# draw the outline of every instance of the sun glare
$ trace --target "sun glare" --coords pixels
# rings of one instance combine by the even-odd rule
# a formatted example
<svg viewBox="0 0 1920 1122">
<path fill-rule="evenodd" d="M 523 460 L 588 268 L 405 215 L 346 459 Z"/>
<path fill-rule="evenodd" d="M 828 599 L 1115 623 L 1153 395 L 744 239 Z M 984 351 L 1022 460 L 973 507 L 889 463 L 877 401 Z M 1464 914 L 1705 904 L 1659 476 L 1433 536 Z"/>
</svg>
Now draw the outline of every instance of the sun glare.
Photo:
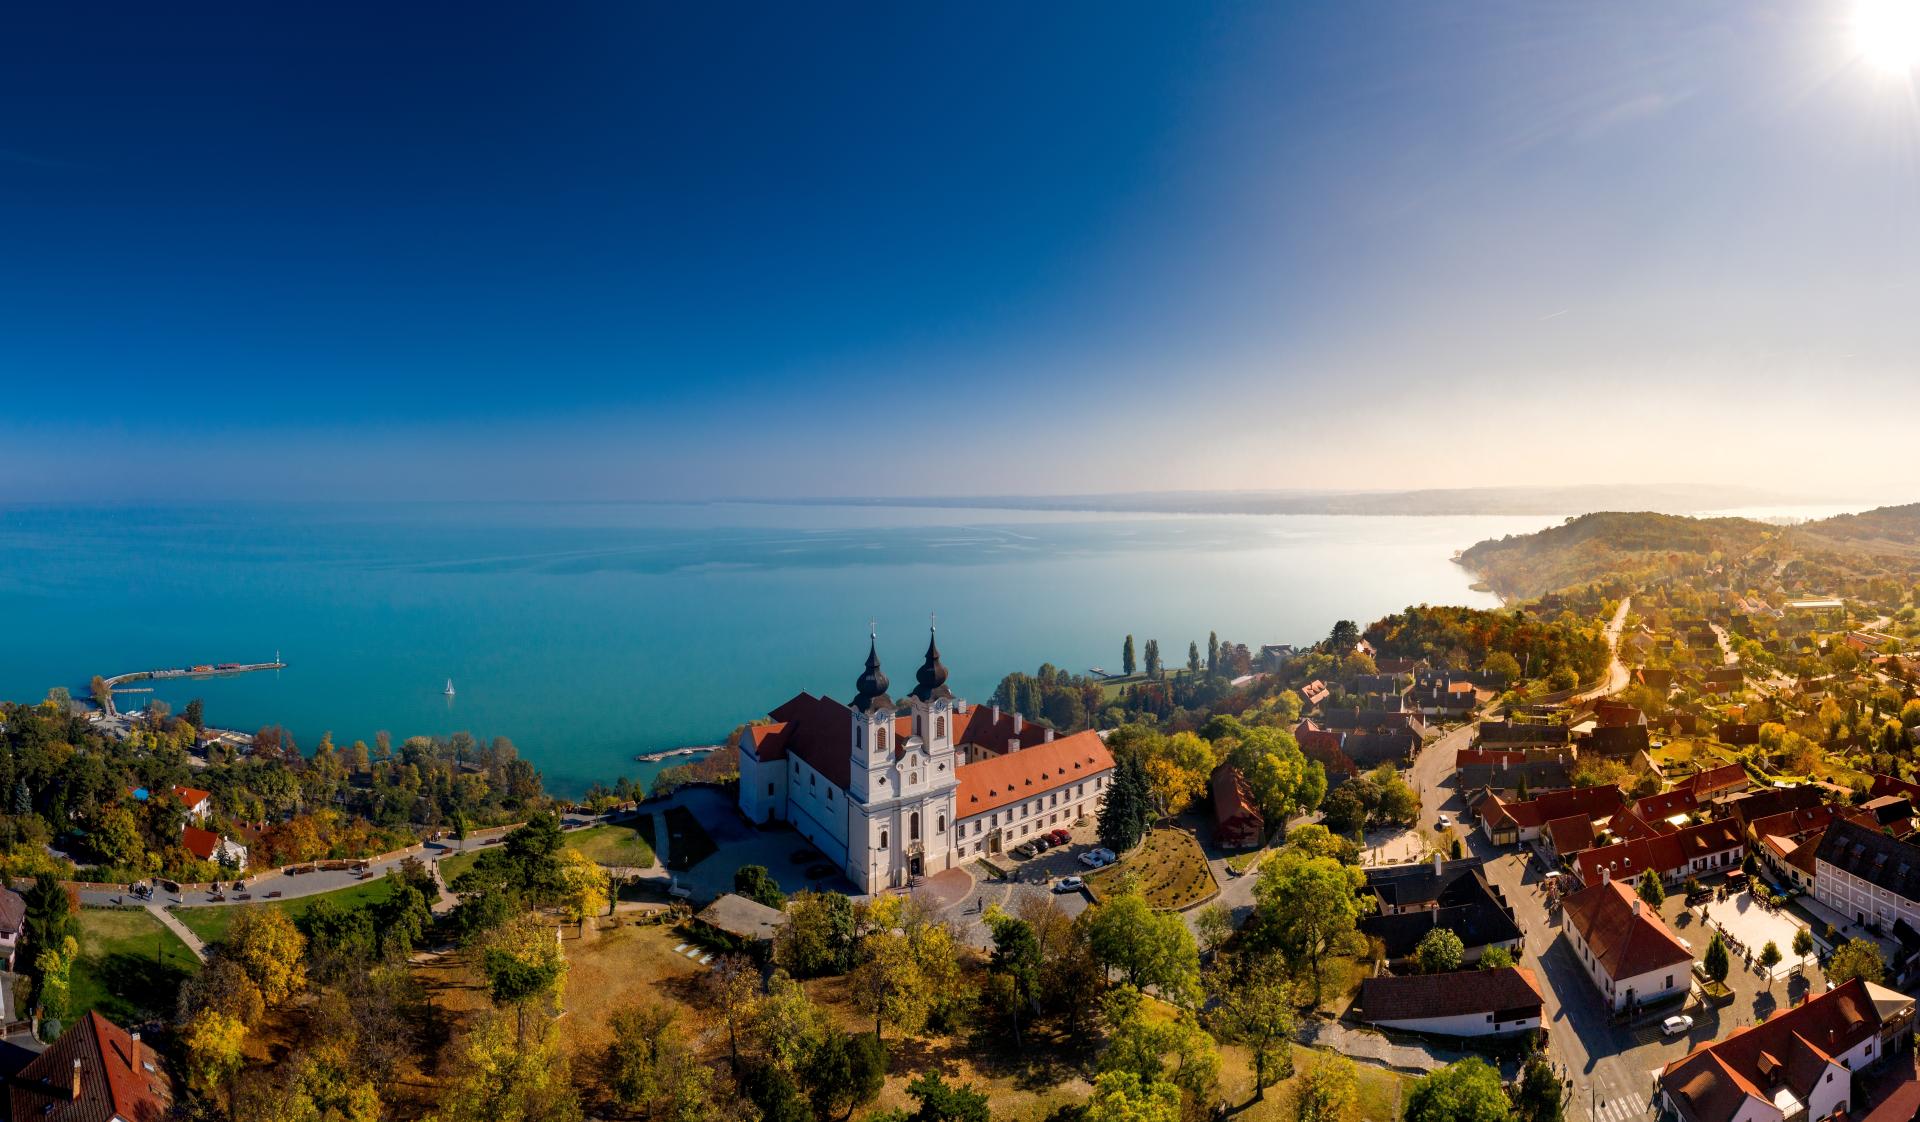
<svg viewBox="0 0 1920 1122">
<path fill-rule="evenodd" d="M 1905 74 L 1920 66 L 1920 0 L 1856 0 L 1853 19 L 1855 42 L 1863 58 L 1877 69 L 1894 74 Z"/>
</svg>

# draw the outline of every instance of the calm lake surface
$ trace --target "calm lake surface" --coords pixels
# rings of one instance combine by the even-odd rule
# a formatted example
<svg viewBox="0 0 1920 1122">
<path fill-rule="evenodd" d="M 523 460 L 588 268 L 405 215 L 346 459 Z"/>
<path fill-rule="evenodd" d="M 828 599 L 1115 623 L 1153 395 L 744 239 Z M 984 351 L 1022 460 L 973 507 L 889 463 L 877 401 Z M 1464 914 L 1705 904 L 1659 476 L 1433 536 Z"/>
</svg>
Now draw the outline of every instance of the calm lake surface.
<svg viewBox="0 0 1920 1122">
<path fill-rule="evenodd" d="M 1560 519 L 1533 517 L 1175 516 L 718 503 L 691 505 L 610 504 L 0 507 L 0 697 L 29 701 L 62 684 L 82 698 L 91 674 L 283 656 L 286 671 L 157 685 L 174 710 L 202 696 L 210 724 L 245 729 L 281 722 L 308 751 L 328 729 L 336 742 L 460 731 L 510 737 L 560 792 L 657 770 L 632 759 L 639 752 L 714 741 L 803 688 L 845 698 L 864 660 L 868 619 L 877 620 L 883 664 L 903 694 L 924 649 L 928 612 L 939 612 L 941 651 L 960 695 L 984 701 L 1005 672 L 1041 665 L 1118 670 L 1123 635 L 1158 639 L 1171 665 L 1210 630 L 1246 644 L 1314 641 L 1339 617 L 1365 622 L 1414 602 L 1496 605 L 1450 557 L 1480 539 L 1537 530 Z"/>
</svg>

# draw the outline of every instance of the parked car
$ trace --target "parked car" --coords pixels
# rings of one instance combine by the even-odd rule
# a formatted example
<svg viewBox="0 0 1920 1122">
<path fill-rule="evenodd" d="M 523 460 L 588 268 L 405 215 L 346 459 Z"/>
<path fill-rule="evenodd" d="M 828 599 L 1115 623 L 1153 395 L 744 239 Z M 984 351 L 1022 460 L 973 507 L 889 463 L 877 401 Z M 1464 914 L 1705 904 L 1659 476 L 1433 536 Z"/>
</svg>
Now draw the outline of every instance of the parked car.
<svg viewBox="0 0 1920 1122">
<path fill-rule="evenodd" d="M 1041 835 L 1032 839 L 1029 844 L 1033 846 L 1037 852 L 1044 851 L 1052 847 L 1054 843 L 1045 835 Z"/>
<path fill-rule="evenodd" d="M 1688 1015 L 1676 1015 L 1666 1018 L 1662 1023 L 1663 1035 L 1672 1036 L 1683 1034 L 1691 1031 L 1694 1025 L 1694 1019 Z"/>
<path fill-rule="evenodd" d="M 1057 894 L 1078 891 L 1083 887 L 1084 882 L 1080 876 L 1067 876 L 1054 884 L 1052 891 Z"/>
<path fill-rule="evenodd" d="M 1060 828 L 1050 832 L 1046 836 L 1057 844 L 1067 844 L 1071 839 L 1070 831 L 1064 828 Z"/>
<path fill-rule="evenodd" d="M 1436 820 L 1436 828 L 1445 830 L 1451 826 L 1450 816 L 1445 813 L 1441 813 Z"/>
<path fill-rule="evenodd" d="M 1010 851 L 1012 856 L 1020 860 L 1026 860 L 1032 858 L 1037 852 L 1031 842 L 1018 845 Z"/>
<path fill-rule="evenodd" d="M 1096 869 L 1112 863 L 1115 859 L 1115 855 L 1109 850 L 1103 847 L 1098 847 L 1080 855 L 1078 859 L 1083 865 L 1091 869 Z"/>
</svg>

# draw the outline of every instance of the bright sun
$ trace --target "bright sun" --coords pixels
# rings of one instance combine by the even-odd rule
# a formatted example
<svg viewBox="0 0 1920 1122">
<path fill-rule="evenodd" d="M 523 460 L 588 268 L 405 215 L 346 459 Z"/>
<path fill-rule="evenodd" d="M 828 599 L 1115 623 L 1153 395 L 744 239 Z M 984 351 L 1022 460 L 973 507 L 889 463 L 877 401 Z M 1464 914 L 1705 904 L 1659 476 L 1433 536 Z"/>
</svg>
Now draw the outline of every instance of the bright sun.
<svg viewBox="0 0 1920 1122">
<path fill-rule="evenodd" d="M 1894 74 L 1905 74 L 1920 66 L 1920 0 L 1856 0 L 1853 17 L 1854 38 L 1863 58 L 1878 69 Z"/>
</svg>

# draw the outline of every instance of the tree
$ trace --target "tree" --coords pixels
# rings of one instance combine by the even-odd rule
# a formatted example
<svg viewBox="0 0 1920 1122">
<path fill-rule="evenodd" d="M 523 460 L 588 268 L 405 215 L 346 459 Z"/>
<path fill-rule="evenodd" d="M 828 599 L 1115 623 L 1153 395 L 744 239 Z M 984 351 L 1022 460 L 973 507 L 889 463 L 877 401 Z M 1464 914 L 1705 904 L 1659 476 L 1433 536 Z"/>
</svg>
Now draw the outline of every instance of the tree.
<svg viewBox="0 0 1920 1122">
<path fill-rule="evenodd" d="M 565 1054 L 558 1046 L 551 1023 L 544 1024 L 531 1038 L 499 1014 L 488 1014 L 456 1045 L 452 1078 L 435 1113 L 428 1115 L 429 1122 L 465 1122 L 474 1118 L 493 1122 L 576 1122 L 582 1116 Z"/>
<path fill-rule="evenodd" d="M 1129 985 L 1110 990 L 1103 1003 L 1103 1017 L 1108 1027 L 1108 1046 L 1099 1059 L 1099 1071 L 1131 1071 L 1145 1086 L 1166 1079 L 1198 1103 L 1210 1097 L 1216 1085 L 1220 1061 L 1216 1045 L 1189 1010 L 1170 1019 L 1149 1010 L 1140 992 Z M 1174 1067 L 1167 1071 L 1169 1056 Z"/>
<path fill-rule="evenodd" d="M 1809 929 L 1802 927 L 1797 930 L 1793 938 L 1792 945 L 1793 953 L 1801 959 L 1800 969 L 1804 971 L 1807 959 L 1815 951 L 1815 944 L 1814 939 Z"/>
<path fill-rule="evenodd" d="M 1408 1093 L 1404 1115 L 1405 1122 L 1510 1122 L 1512 1108 L 1503 1088 L 1497 1071 L 1475 1056 L 1447 1066 L 1416 1081 Z"/>
<path fill-rule="evenodd" d="M 1658 909 L 1664 903 L 1665 893 L 1660 877 L 1656 872 L 1649 871 L 1642 874 L 1635 887 L 1636 892 L 1640 899 L 1653 909 Z"/>
<path fill-rule="evenodd" d="M 43 872 L 36 874 L 33 884 L 22 894 L 27 908 L 24 942 L 31 947 L 58 947 L 69 937 L 78 938 L 79 930 L 74 896 L 50 873 Z"/>
<path fill-rule="evenodd" d="M 1730 971 L 1731 964 L 1729 952 L 1721 934 L 1717 930 L 1710 939 L 1709 944 L 1703 956 L 1703 968 L 1711 981 L 1723 984 Z"/>
<path fill-rule="evenodd" d="M 1416 947 L 1416 957 L 1423 973 L 1439 973 L 1459 970 L 1464 954 L 1464 947 L 1458 935 L 1450 929 L 1436 927 L 1423 936 Z"/>
<path fill-rule="evenodd" d="M 1151 743 L 1151 750 L 1144 763 L 1144 770 L 1151 802 L 1161 818 L 1181 814 L 1205 791 L 1215 765 L 1212 744 L 1192 733 L 1183 731 Z"/>
<path fill-rule="evenodd" d="M 733 880 L 735 893 L 756 901 L 770 908 L 781 909 L 785 902 L 785 895 L 765 867 L 758 865 L 748 865 L 737 868 Z"/>
<path fill-rule="evenodd" d="M 1313 1064 L 1302 1073 L 1295 1091 L 1295 1116 L 1298 1122 L 1347 1122 L 1354 1117 L 1358 1106 L 1358 1085 L 1357 1072 L 1352 1060 L 1338 1053 L 1321 1053 Z"/>
<path fill-rule="evenodd" d="M 306 940 L 285 912 L 279 908 L 247 907 L 242 909 L 230 927 L 221 952 L 237 963 L 257 987 L 267 1008 L 277 1007 L 305 988 L 307 980 L 305 961 Z"/>
<path fill-rule="evenodd" d="M 1163 1081 L 1144 1082 L 1132 1071 L 1110 1070 L 1101 1073 L 1096 1079 L 1094 1094 L 1086 1106 L 1085 1122 L 1178 1122 L 1181 1116 L 1180 1090 L 1174 1084 Z"/>
<path fill-rule="evenodd" d="M 111 703 L 111 691 L 103 677 L 96 674 L 90 679 L 89 690 L 90 694 L 97 707 L 103 711 L 107 710 Z"/>
<path fill-rule="evenodd" d="M 1849 940 L 1834 951 L 1826 967 L 1827 979 L 1836 986 L 1857 977 L 1869 982 L 1884 983 L 1885 968 L 1878 945 L 1867 940 L 1855 938 Z"/>
<path fill-rule="evenodd" d="M 845 1118 L 857 1107 L 872 1101 L 883 1086 L 886 1073 L 886 1052 L 878 1037 L 863 1033 L 849 1033 L 835 1029 L 830 1031 L 808 1060 L 804 1075 L 817 1117 L 823 1118 Z"/>
<path fill-rule="evenodd" d="M 1203 951 L 1209 953 L 1217 951 L 1229 941 L 1235 932 L 1235 926 L 1231 910 L 1222 904 L 1215 902 L 1202 909 L 1195 919 L 1196 935 Z"/>
<path fill-rule="evenodd" d="M 1030 922 L 1004 914 L 996 907 L 988 912 L 985 918 L 995 943 L 989 967 L 995 975 L 1006 979 L 1007 1003 L 1016 1047 L 1021 1046 L 1020 1011 L 1032 1001 L 1038 984 L 1042 954 L 1037 934 Z"/>
<path fill-rule="evenodd" d="M 777 971 L 769 978 L 766 995 L 756 1004 L 751 1020 L 751 1031 L 758 1050 L 767 1061 L 789 1076 L 797 1076 L 832 1030 L 825 1012 L 812 1003 L 801 985 L 783 972 Z"/>
<path fill-rule="evenodd" d="M 1487 656 L 1482 665 L 1483 672 L 1504 683 L 1510 683 L 1518 681 L 1521 675 L 1521 667 L 1513 655 L 1505 651 L 1495 651 Z"/>
<path fill-rule="evenodd" d="M 35 969 L 38 979 L 36 992 L 39 1006 L 44 1017 L 65 1027 L 72 1013 L 71 971 L 79 956 L 79 943 L 69 935 L 57 946 L 42 949 L 35 957 Z"/>
<path fill-rule="evenodd" d="M 1544 1055 L 1537 1053 L 1528 1058 L 1513 1097 L 1513 1106 L 1516 1122 L 1562 1122 L 1566 1094 L 1564 1084 L 1552 1064 Z"/>
<path fill-rule="evenodd" d="M 1197 642 L 1190 641 L 1187 665 L 1189 672 L 1196 675 L 1201 671 L 1202 663 Z"/>
<path fill-rule="evenodd" d="M 196 730 L 204 729 L 204 701 L 197 697 L 190 700 L 183 709 L 182 718 L 186 723 Z"/>
<path fill-rule="evenodd" d="M 1331 629 L 1326 645 L 1325 652 L 1337 658 L 1343 658 L 1353 651 L 1360 638 L 1360 630 L 1353 621 L 1344 619 L 1336 622 Z"/>
<path fill-rule="evenodd" d="M 909 1116 L 911 1122 L 992 1122 L 987 1097 L 970 1084 L 954 1086 L 946 1083 L 937 1071 L 928 1071 L 907 1084 L 906 1090 L 918 1103 L 918 1109 Z"/>
<path fill-rule="evenodd" d="M 644 1002 L 616 1011 L 610 1019 L 612 1039 L 602 1060 L 606 1083 L 618 1104 L 630 1111 L 646 1108 L 665 1093 L 679 1063 L 677 1054 L 685 1050 L 674 1009 L 663 1004 Z"/>
<path fill-rule="evenodd" d="M 1477 965 L 1482 969 L 1495 969 L 1512 967 L 1515 963 L 1512 955 L 1506 948 L 1498 946 L 1489 946 L 1484 949 Z"/>
<path fill-rule="evenodd" d="M 1125 637 L 1122 655 L 1122 671 L 1124 676 L 1130 677 L 1135 674 L 1136 667 L 1134 637 L 1130 634 Z"/>
<path fill-rule="evenodd" d="M 1767 977 L 1767 988 L 1770 993 L 1772 981 L 1772 970 L 1783 958 L 1782 952 L 1774 941 L 1768 940 L 1760 951 L 1759 961 Z"/>
<path fill-rule="evenodd" d="M 830 974 L 843 974 L 852 968 L 855 947 L 856 925 L 852 900 L 839 892 L 802 890 L 790 898 L 787 904 L 787 920 L 776 933 L 773 950 L 774 962 L 797 978 L 808 978 Z"/>
<path fill-rule="evenodd" d="M 718 957 L 702 981 L 705 997 L 727 1029 L 730 1065 L 733 1070 L 739 1070 L 739 1032 L 750 1020 L 758 997 L 759 971 L 750 958 L 739 954 L 729 954 Z"/>
<path fill-rule="evenodd" d="M 204 1098 L 216 1098 L 227 1081 L 241 1068 L 246 1028 L 237 1018 L 214 1009 L 203 1009 L 189 1020 L 182 1035 L 188 1084 L 194 1093 Z"/>
<path fill-rule="evenodd" d="M 1214 1031 L 1223 1041 L 1244 1044 L 1251 1053 L 1255 1077 L 1255 1102 L 1264 1098 L 1265 1089 L 1292 1072 L 1290 1043 L 1294 1032 L 1293 982 L 1281 963 L 1271 955 L 1244 955 L 1236 960 L 1224 961 L 1211 975 L 1209 988 L 1217 1001 L 1209 1015 Z"/>
<path fill-rule="evenodd" d="M 1156 986 L 1165 999 L 1178 1005 L 1191 996 L 1198 982 L 1198 949 L 1179 914 L 1154 912 L 1138 891 L 1123 891 L 1090 910 L 1085 921 L 1089 945 L 1096 959 L 1105 967 L 1121 971 L 1127 983 L 1139 989 Z"/>
<path fill-rule="evenodd" d="M 552 928 L 531 915 L 522 915 L 493 932 L 481 955 L 482 971 L 488 981 L 490 998 L 497 1007 L 514 1009 L 517 1031 L 524 1037 L 529 1023 L 529 1014 L 538 1006 L 558 1003 L 563 992 L 567 966 Z"/>
<path fill-rule="evenodd" d="M 1220 643 L 1216 632 L 1210 630 L 1207 648 L 1206 659 L 1206 672 L 1209 677 L 1217 676 L 1219 667 Z M 1917 714 L 1915 723 L 1920 723 L 1920 714 Z"/>
<path fill-rule="evenodd" d="M 1117 853 L 1127 852 L 1140 841 L 1152 816 L 1151 787 L 1142 763 L 1136 755 L 1124 754 L 1117 759 L 1108 790 L 1097 819 L 1097 830 L 1101 844 Z"/>
<path fill-rule="evenodd" d="M 1148 639 L 1145 646 L 1145 668 L 1148 678 L 1159 678 L 1163 676 L 1164 670 L 1159 645 L 1157 639 Z"/>
<path fill-rule="evenodd" d="M 1323 958 L 1356 933 L 1359 905 L 1355 895 L 1355 871 L 1327 858 L 1310 858 L 1284 850 L 1263 866 L 1255 890 L 1257 909 L 1264 927 L 1275 934 L 1297 968 L 1303 961 L 1312 972 L 1315 1005 L 1321 1000 L 1323 980 L 1321 970 Z"/>
</svg>

